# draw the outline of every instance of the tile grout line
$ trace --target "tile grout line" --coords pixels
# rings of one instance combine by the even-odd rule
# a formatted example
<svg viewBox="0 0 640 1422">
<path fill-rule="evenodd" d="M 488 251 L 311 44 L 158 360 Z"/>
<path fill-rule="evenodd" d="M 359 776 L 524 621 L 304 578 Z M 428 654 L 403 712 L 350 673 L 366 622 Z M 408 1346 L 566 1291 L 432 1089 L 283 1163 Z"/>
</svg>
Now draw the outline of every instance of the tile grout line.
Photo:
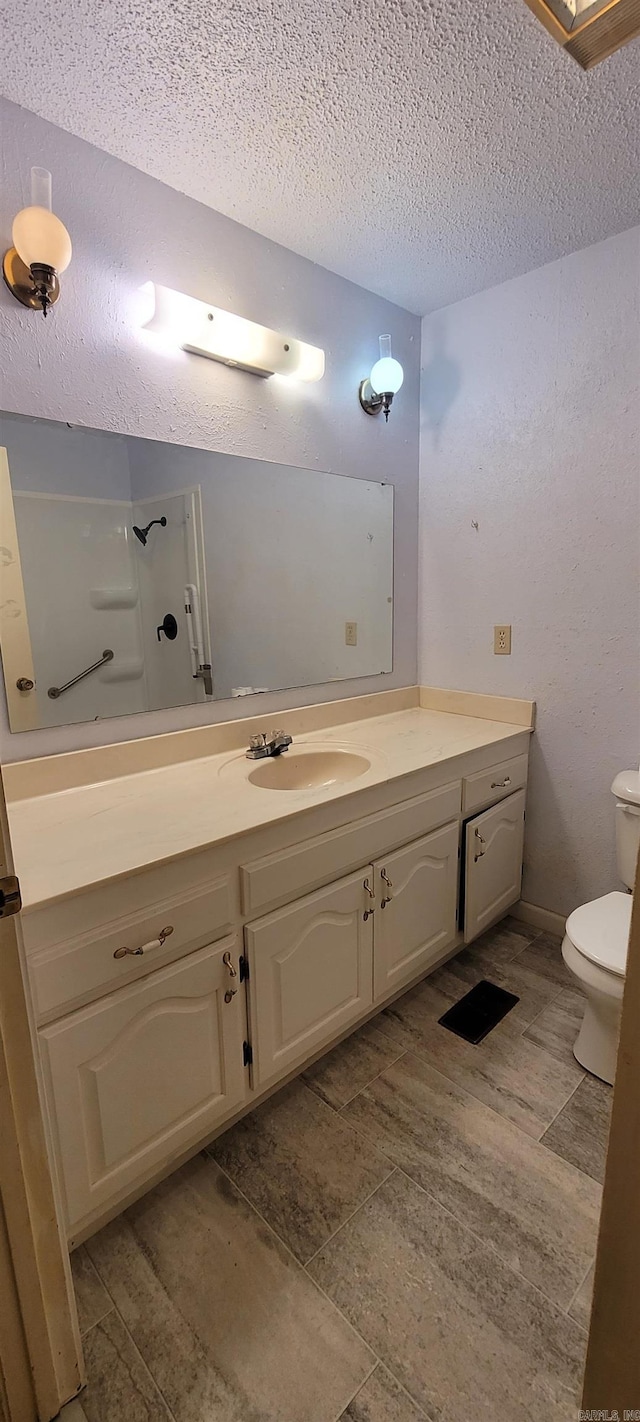
<svg viewBox="0 0 640 1422">
<path fill-rule="evenodd" d="M 371 1372 L 335 1420 L 335 1422 L 340 1422 L 346 1411 L 362 1392 L 377 1370 L 381 1367 L 392 1378 L 397 1387 L 419 1413 L 424 1422 L 435 1422 L 433 1414 L 429 1414 L 400 1381 L 390 1367 L 382 1360 L 378 1360 Z"/>
<path fill-rule="evenodd" d="M 595 1263 L 596 1254 L 594 1254 L 581 1281 L 577 1287 L 574 1293 L 566 1311 L 568 1316 L 573 1317 L 570 1312 L 570 1311 L 574 1304 L 578 1295 L 581 1291 Z M 588 1325 L 585 1331 L 588 1333 Z M 580 1327 L 584 1326 L 579 1324 Z M 575 1319 L 573 1321 L 578 1322 Z"/>
<path fill-rule="evenodd" d="M 370 1380 L 380 1365 L 380 1360 L 376 1358 L 371 1370 L 363 1381 L 341 1409 L 332 1422 L 340 1422 L 353 1401 L 358 1397 L 360 1393 Z"/>
<path fill-rule="evenodd" d="M 419 1063 L 424 1063 L 435 1075 L 439 1076 L 451 1087 L 463 1096 L 467 1097 L 470 1101 L 488 1111 L 501 1123 L 506 1123 L 512 1127 L 528 1140 L 541 1144 L 541 1138 L 534 1136 L 523 1128 L 518 1122 L 514 1121 L 504 1113 L 499 1111 L 472 1091 L 467 1085 L 463 1085 L 452 1077 L 448 1076 L 441 1066 L 435 1066 L 431 1060 L 411 1047 L 403 1053 L 403 1058 L 398 1058 L 374 1078 L 371 1083 L 364 1087 L 348 1102 L 336 1114 L 355 1130 L 359 1130 L 353 1123 L 342 1116 L 342 1111 L 353 1104 L 367 1091 L 374 1080 L 379 1080 L 389 1070 L 401 1060 L 407 1057 L 415 1057 Z M 582 1078 L 553 1118 L 554 1121 L 571 1099 L 574 1093 L 582 1083 Z M 364 1132 L 359 1132 L 371 1147 L 372 1143 Z M 550 1128 L 553 1121 L 548 1126 L 544 1126 L 542 1135 Z M 384 1152 L 380 1146 L 376 1148 Z"/>
<path fill-rule="evenodd" d="M 391 1061 L 387 1062 L 381 1069 L 340 1106 L 336 1106 L 331 1103 L 327 1102 L 325 1097 L 320 1095 L 308 1081 L 304 1080 L 304 1075 L 300 1078 L 309 1089 L 319 1096 L 320 1100 L 331 1109 L 338 1118 L 342 1119 L 341 1112 L 354 1101 L 389 1069 L 394 1066 L 408 1054 L 408 1049 L 403 1048 L 399 1052 L 398 1056 Z M 374 1022 L 378 1019 L 373 1019 Z"/>
<path fill-rule="evenodd" d="M 444 1077 L 449 1084 L 464 1092 L 492 1112 L 501 1121 L 507 1120 L 531 1140 L 540 1140 L 572 1098 L 578 1088 L 582 1083 L 586 1074 L 584 1072 L 565 1100 L 554 1115 L 551 1121 L 543 1126 L 540 1136 L 533 1135 L 504 1113 L 499 1111 L 474 1092 L 468 1083 L 463 1086 L 453 1077 L 448 1075 L 442 1065 L 435 1066 L 430 1056 L 414 1044 L 404 1050 L 403 1056 L 411 1055 L 426 1063 L 431 1069 Z M 559 1065 L 558 1061 L 545 1049 L 529 1039 L 525 1039 L 529 1047 L 552 1064 Z M 368 1087 L 364 1087 L 351 1101 L 355 1101 Z M 516 1035 L 512 1041 L 518 1041 L 523 1037 L 524 1032 Z M 385 1075 L 384 1071 L 378 1075 Z"/>
<path fill-rule="evenodd" d="M 384 1153 L 380 1152 L 389 1165 L 388 1172 L 339 1225 L 301 1265 L 306 1270 L 308 1266 L 317 1256 L 335 1237 L 340 1231 L 358 1212 L 373 1196 L 382 1185 L 387 1182 L 396 1171 L 397 1167 Z M 367 1145 L 371 1148 L 371 1142 L 367 1141 Z M 363 1142 L 367 1139 L 362 1136 Z"/>
<path fill-rule="evenodd" d="M 584 1070 L 582 1075 L 565 1103 L 561 1106 L 547 1126 L 545 1127 L 539 1140 L 542 1145 L 542 1138 L 555 1122 L 572 1100 L 578 1090 L 582 1086 L 587 1074 Z"/>
<path fill-rule="evenodd" d="M 125 1332 L 127 1338 L 144 1372 L 148 1377 L 151 1383 L 153 1391 L 158 1395 L 165 1407 L 169 1418 L 172 1422 L 176 1422 L 176 1418 L 143 1355 L 137 1345 L 118 1308 L 114 1303 L 113 1307 L 105 1317 L 109 1317 L 112 1312 L 116 1314 Z M 92 1384 L 90 1378 L 84 1391 L 85 1395 L 90 1392 Z M 88 1330 L 86 1337 L 93 1330 Z M 79 1394 L 81 1401 L 83 1393 Z M 99 1327 L 98 1323 L 93 1327 Z"/>
<path fill-rule="evenodd" d="M 81 1250 L 85 1250 L 86 1256 L 92 1269 L 108 1300 L 108 1306 L 100 1316 L 94 1320 L 92 1324 L 84 1331 L 80 1330 L 81 1339 L 89 1333 L 93 1327 L 102 1322 L 116 1307 L 115 1303 L 110 1292 L 100 1274 L 84 1243 L 79 1247 L 78 1254 Z M 76 1284 L 73 1275 L 73 1267 L 72 1269 L 72 1281 L 74 1296 L 76 1303 L 76 1310 L 78 1310 L 78 1297 L 80 1290 L 76 1288 Z M 70 1265 L 75 1251 L 74 1251 L 69 1253 Z"/>
<path fill-rule="evenodd" d="M 476 1245 L 494 1255 L 513 1276 L 518 1279 L 528 1287 L 547 1305 L 562 1315 L 569 1317 L 568 1310 L 556 1301 L 552 1299 L 536 1284 L 507 1261 L 497 1250 L 491 1240 L 483 1240 L 470 1226 L 462 1223 L 452 1211 L 415 1180 L 401 1167 L 396 1166 L 396 1172 L 400 1174 L 445 1212 L 458 1228 L 464 1231 L 469 1235 Z M 570 1318 L 570 1322 L 580 1327 L 575 1319 Z M 585 1282 L 583 1278 L 579 1287 Z M 572 1304 L 575 1294 L 571 1299 Z"/>
<path fill-rule="evenodd" d="M 466 1231 L 482 1248 L 489 1249 L 514 1275 L 533 1288 L 544 1300 L 563 1313 L 568 1313 L 575 1296 L 583 1284 L 593 1262 L 593 1256 L 590 1260 L 585 1273 L 566 1308 L 548 1295 L 537 1285 L 507 1260 L 500 1253 L 493 1242 L 478 1235 L 472 1227 L 462 1220 L 446 1205 L 436 1196 L 411 1175 L 409 1171 L 388 1156 L 389 1160 L 393 1167 L 392 1173 L 398 1173 L 402 1175 L 434 1203 L 445 1211 L 458 1227 Z M 316 1252 L 307 1263 L 310 1263 L 325 1246 L 332 1241 L 340 1231 L 358 1211 L 356 1209 Z M 375 1143 L 355 1124 L 352 1128 L 368 1147 L 372 1147 Z M 563 1161 L 564 1165 L 570 1170 L 577 1169 L 571 1162 Z M 383 1154 L 386 1154 L 385 1148 L 376 1142 L 375 1148 Z M 379 1186 L 366 1198 L 370 1200 L 380 1186 Z M 526 1139 L 532 1141 L 535 1139 L 522 1132 Z M 380 1184 L 387 1183 L 391 1176 L 387 1176 Z M 596 1184 L 591 1176 L 585 1176 L 589 1181 Z M 584 1175 L 586 1172 L 578 1172 Z M 363 1205 L 368 1201 L 362 1201 Z M 573 1318 L 571 1322 L 577 1322 Z M 555 1157 L 562 1160 L 562 1157 Z"/>
<path fill-rule="evenodd" d="M 286 1243 L 248 1198 L 228 1173 L 213 1157 L 209 1157 L 211 1164 L 221 1171 L 232 1187 L 285 1251 L 297 1269 L 300 1269 L 312 1286 L 324 1297 L 331 1307 L 344 1321 L 352 1333 L 363 1345 L 376 1361 L 376 1365 L 382 1361 L 373 1348 L 364 1338 L 334 1301 L 311 1275 Z M 393 1169 L 375 1189 L 379 1189 L 390 1177 L 395 1172 Z"/>
</svg>

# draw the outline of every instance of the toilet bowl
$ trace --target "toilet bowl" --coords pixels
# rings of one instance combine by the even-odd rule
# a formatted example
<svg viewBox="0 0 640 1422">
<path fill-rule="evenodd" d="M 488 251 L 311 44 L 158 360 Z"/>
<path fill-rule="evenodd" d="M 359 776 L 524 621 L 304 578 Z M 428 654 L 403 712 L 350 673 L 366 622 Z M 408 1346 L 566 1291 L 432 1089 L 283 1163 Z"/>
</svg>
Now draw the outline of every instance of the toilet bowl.
<svg viewBox="0 0 640 1422">
<path fill-rule="evenodd" d="M 573 1049 L 576 1060 L 590 1072 L 611 1085 L 614 1081 L 621 1010 L 624 986 L 632 900 L 631 894 L 615 891 L 580 907 L 568 917 L 562 948 L 563 959 L 587 999 L 583 1021 Z"/>
<path fill-rule="evenodd" d="M 584 1017 L 573 1051 L 577 1061 L 590 1072 L 611 1085 L 614 1081 L 621 1010 L 624 987 L 631 915 L 632 897 L 631 892 L 614 891 L 579 907 L 567 919 L 562 947 L 563 959 L 587 999 Z M 640 771 L 621 771 L 615 778 L 611 788 L 616 800 L 615 818 L 617 867 L 620 878 L 629 890 L 633 889 L 640 842 Z"/>
</svg>

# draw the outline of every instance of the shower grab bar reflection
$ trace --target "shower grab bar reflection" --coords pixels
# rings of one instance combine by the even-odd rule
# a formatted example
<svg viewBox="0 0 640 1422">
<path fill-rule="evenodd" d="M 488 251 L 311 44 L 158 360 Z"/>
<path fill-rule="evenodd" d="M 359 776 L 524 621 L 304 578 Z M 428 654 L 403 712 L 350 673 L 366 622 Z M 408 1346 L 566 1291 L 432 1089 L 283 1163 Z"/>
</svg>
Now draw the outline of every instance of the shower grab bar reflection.
<svg viewBox="0 0 640 1422">
<path fill-rule="evenodd" d="M 103 651 L 101 658 L 66 683 L 59 687 L 54 686 L 49 688 L 47 693 L 49 698 L 56 699 L 72 687 L 77 684 L 93 672 L 114 658 L 114 652 L 110 648 Z"/>
</svg>

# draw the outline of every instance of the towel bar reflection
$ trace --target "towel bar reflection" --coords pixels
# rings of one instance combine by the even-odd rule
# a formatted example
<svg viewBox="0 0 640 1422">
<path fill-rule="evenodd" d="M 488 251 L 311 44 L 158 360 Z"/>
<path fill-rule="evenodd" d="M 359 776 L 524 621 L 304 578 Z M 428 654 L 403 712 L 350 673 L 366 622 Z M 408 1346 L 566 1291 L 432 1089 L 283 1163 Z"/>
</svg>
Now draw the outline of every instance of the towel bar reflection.
<svg viewBox="0 0 640 1422">
<path fill-rule="evenodd" d="M 50 687 L 47 693 L 49 698 L 56 699 L 79 682 L 106 663 L 111 661 L 115 655 L 112 649 L 107 649 L 103 651 L 101 658 L 66 683 L 59 687 Z"/>
</svg>

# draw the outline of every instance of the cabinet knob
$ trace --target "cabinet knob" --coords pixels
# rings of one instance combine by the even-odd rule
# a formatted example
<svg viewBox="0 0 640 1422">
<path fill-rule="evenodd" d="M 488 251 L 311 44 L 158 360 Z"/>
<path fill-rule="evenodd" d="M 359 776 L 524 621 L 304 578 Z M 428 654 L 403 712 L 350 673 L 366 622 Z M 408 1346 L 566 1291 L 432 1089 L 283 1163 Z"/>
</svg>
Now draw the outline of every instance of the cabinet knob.
<svg viewBox="0 0 640 1422">
<path fill-rule="evenodd" d="M 21 677 L 17 679 L 16 684 L 17 689 L 22 692 L 29 692 L 33 690 L 35 684 L 32 678 L 25 677 Z"/>
<path fill-rule="evenodd" d="M 480 858 L 484 856 L 486 849 L 486 842 L 482 836 L 478 828 L 475 828 L 475 835 L 476 841 L 479 846 L 477 853 L 474 856 L 474 862 L 477 862 Z"/>
</svg>

